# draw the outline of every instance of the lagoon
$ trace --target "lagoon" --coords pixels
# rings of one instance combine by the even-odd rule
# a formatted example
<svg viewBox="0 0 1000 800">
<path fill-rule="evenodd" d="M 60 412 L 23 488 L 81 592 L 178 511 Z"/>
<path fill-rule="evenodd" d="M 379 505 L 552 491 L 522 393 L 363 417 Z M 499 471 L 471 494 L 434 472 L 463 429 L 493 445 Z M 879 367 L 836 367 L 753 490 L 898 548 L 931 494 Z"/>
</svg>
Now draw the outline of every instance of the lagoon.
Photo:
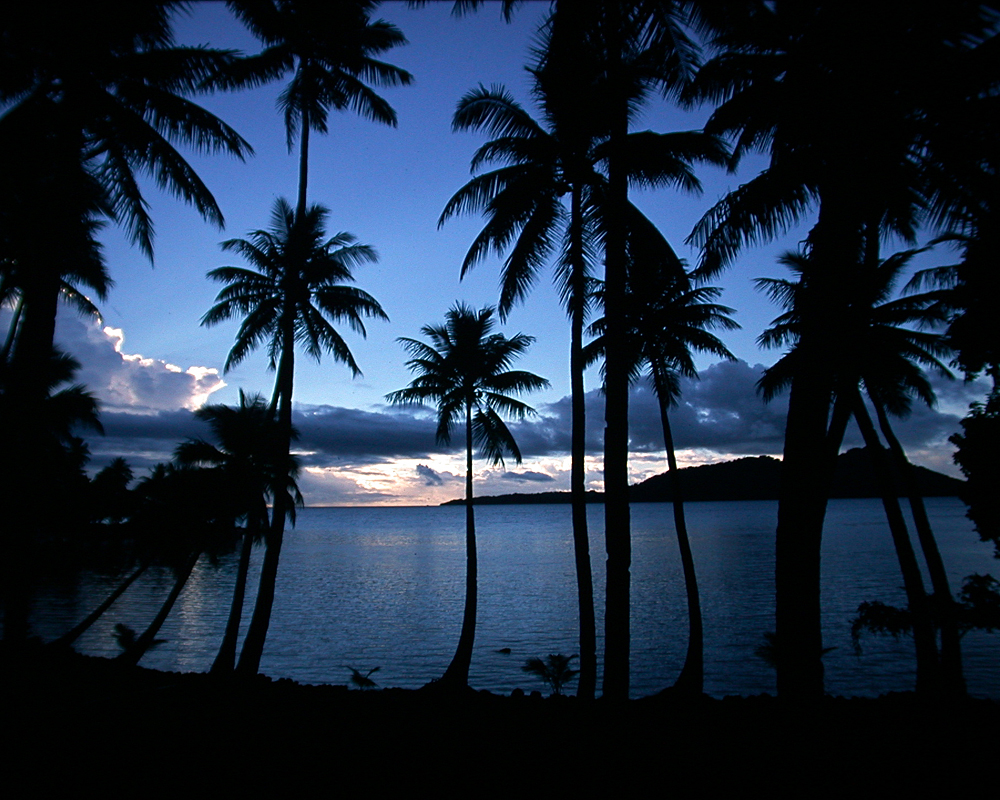
<svg viewBox="0 0 1000 800">
<path fill-rule="evenodd" d="M 373 677 L 381 685 L 415 689 L 443 673 L 458 641 L 464 596 L 464 507 L 422 508 L 310 508 L 299 511 L 296 528 L 286 533 L 270 632 L 260 668 L 268 675 L 314 684 L 345 684 L 349 668 L 382 668 Z M 578 651 L 578 629 L 570 512 L 566 505 L 476 507 L 479 554 L 479 614 L 470 685 L 500 693 L 544 687 L 520 669 L 526 658 Z M 773 626 L 775 501 L 690 503 L 686 507 L 705 617 L 705 692 L 717 697 L 775 692 L 774 671 L 754 653 Z M 905 603 L 899 570 L 879 500 L 831 500 L 823 545 L 824 645 L 836 648 L 825 657 L 827 692 L 838 695 L 869 696 L 914 688 L 913 640 L 866 637 L 861 656 L 854 654 L 849 622 L 862 600 Z M 674 682 L 682 666 L 688 636 L 683 581 L 669 503 L 633 504 L 631 695 L 637 697 L 657 692 Z M 168 641 L 143 657 L 143 666 L 172 671 L 206 671 L 212 662 L 225 625 L 236 567 L 236 553 L 213 563 L 203 557 L 159 635 Z M 971 572 L 1000 574 L 992 546 L 979 541 L 957 498 L 930 498 L 928 509 L 955 592 Z M 159 568 L 142 577 L 76 645 L 81 652 L 111 657 L 118 652 L 112 630 L 119 621 L 141 630 L 154 615 L 173 582 L 168 570 Z M 36 604 L 32 629 L 45 639 L 53 638 L 83 617 L 115 586 L 116 576 L 85 574 L 71 584 L 49 585 Z M 1000 698 L 1000 634 L 969 632 L 962 642 L 968 688 L 973 695 Z M 588 507 L 598 624 L 598 658 L 603 648 L 604 549 L 602 506 Z M 245 632 L 263 552 L 255 553 L 243 625 Z"/>
</svg>

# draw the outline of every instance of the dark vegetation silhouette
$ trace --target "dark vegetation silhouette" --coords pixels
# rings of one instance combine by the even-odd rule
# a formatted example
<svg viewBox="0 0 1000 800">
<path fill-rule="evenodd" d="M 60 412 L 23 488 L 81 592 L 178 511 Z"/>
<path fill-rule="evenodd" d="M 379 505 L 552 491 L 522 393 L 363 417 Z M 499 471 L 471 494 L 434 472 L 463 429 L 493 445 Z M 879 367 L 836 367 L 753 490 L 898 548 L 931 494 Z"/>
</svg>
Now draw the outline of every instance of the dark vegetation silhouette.
<svg viewBox="0 0 1000 800">
<path fill-rule="evenodd" d="M 286 203 L 274 218 L 288 232 L 295 221 L 308 239 L 307 229 L 322 230 L 323 211 L 307 205 L 309 140 L 311 131 L 326 133 L 329 109 L 352 109 L 373 121 L 396 125 L 395 110 L 368 85 L 405 85 L 413 79 L 407 72 L 374 58 L 406 41 L 397 28 L 381 20 L 371 21 L 371 14 L 377 4 L 368 0 L 348 0 L 336 3 L 296 2 L 289 0 L 229 0 L 229 8 L 266 47 L 260 54 L 238 61 L 211 84 L 225 88 L 243 88 L 282 78 L 291 71 L 293 77 L 277 100 L 284 117 L 289 151 L 298 137 L 300 146 L 297 202 L 293 213 Z M 247 674 L 257 673 L 270 617 L 278 559 L 286 519 L 292 508 L 282 492 L 275 499 L 268 538 L 267 557 L 252 621 L 238 669 Z M 307 323 L 290 319 L 296 313 L 288 307 L 282 327 L 288 337 L 279 344 L 284 357 L 276 362 L 277 351 L 270 352 L 272 369 L 278 366 L 272 405 L 284 432 L 275 457 L 291 452 L 292 328 Z M 320 332 L 304 332 L 310 355 L 318 359 L 322 349 L 329 349 L 337 359 L 348 363 L 356 375 L 360 373 L 338 335 L 331 337 L 321 324 Z M 358 295 L 356 311 L 386 318 L 378 304 Z M 358 314 L 339 306 L 333 312 L 335 320 Z M 290 253 L 293 262 L 311 257 L 306 253 Z M 353 236 L 337 242 L 338 248 L 353 244 Z M 350 323 L 359 330 L 357 318 Z"/>
<path fill-rule="evenodd" d="M 812 298 L 799 333 L 800 362 L 791 379 L 783 462 L 786 478 L 779 508 L 776 578 L 779 695 L 814 698 L 823 692 L 822 641 L 820 630 L 819 557 L 830 461 L 836 451 L 828 445 L 828 424 L 835 379 L 827 366 L 835 361 L 838 328 L 865 267 L 865 228 L 912 242 L 918 224 L 952 219 L 970 207 L 963 176 L 970 174 L 967 154 L 959 159 L 947 133 L 957 98 L 980 98 L 983 81 L 996 81 L 995 70 L 971 75 L 995 29 L 995 13 L 970 3 L 911 14 L 903 3 L 884 3 L 866 10 L 861 26 L 855 9 L 836 3 L 753 5 L 734 8 L 697 7 L 703 32 L 716 55 L 702 68 L 687 96 L 717 104 L 705 129 L 735 138 L 734 161 L 758 149 L 769 154 L 769 167 L 712 208 L 692 234 L 692 241 L 703 248 L 702 269 L 713 271 L 727 265 L 743 246 L 774 237 L 815 208 L 819 217 L 805 240 L 810 267 L 804 278 Z M 904 75 L 887 64 L 910 64 Z M 865 120 L 865 125 L 848 125 L 848 116 Z M 897 23 L 904 15 L 909 23 L 903 32 Z"/>
<path fill-rule="evenodd" d="M 633 361 L 630 371 L 633 381 L 646 374 L 657 397 L 667 459 L 675 527 L 681 558 L 688 607 L 689 639 L 684 666 L 673 688 L 689 694 L 701 694 L 704 680 L 703 625 L 699 592 L 684 510 L 684 495 L 669 419 L 669 408 L 676 405 L 680 396 L 680 378 L 698 378 L 691 351 L 705 352 L 726 360 L 736 360 L 711 329 L 732 330 L 740 326 L 729 316 L 734 310 L 713 302 L 722 292 L 716 287 L 698 286 L 696 276 L 676 271 L 671 263 L 656 262 L 656 256 L 632 241 L 627 301 L 628 343 Z M 586 361 L 593 363 L 603 353 L 605 320 L 601 318 L 591 326 L 590 333 L 596 337 L 586 348 Z"/>
<path fill-rule="evenodd" d="M 549 387 L 548 381 L 529 372 L 509 369 L 513 362 L 527 351 L 534 338 L 520 334 L 508 337 L 495 332 L 494 309 L 490 306 L 477 311 L 459 302 L 449 310 L 444 325 L 425 325 L 421 332 L 431 343 L 407 338 L 399 339 L 412 358 L 406 365 L 416 376 L 409 386 L 386 396 L 390 404 L 415 404 L 431 402 L 436 405 L 438 422 L 436 436 L 438 443 L 449 444 L 454 425 L 464 423 L 466 460 L 466 588 L 462 627 L 456 652 L 442 678 L 435 683 L 438 688 L 450 689 L 467 687 L 475 634 L 478 593 L 478 576 L 473 487 L 473 458 L 474 444 L 492 465 L 502 464 L 506 453 L 521 463 L 521 455 L 513 436 L 501 415 L 522 419 L 535 411 L 513 395 Z"/>
<path fill-rule="evenodd" d="M 570 669 L 570 663 L 579 657 L 578 655 L 566 656 L 562 654 L 549 654 L 546 659 L 536 658 L 527 659 L 521 670 L 539 678 L 549 687 L 554 695 L 561 695 L 564 686 L 578 676 L 579 670 Z"/>
<path fill-rule="evenodd" d="M 956 461 L 968 479 L 964 496 L 979 535 L 1000 548 L 996 490 L 1000 420 L 1000 371 L 992 286 L 997 244 L 997 7 L 976 2 L 929 8 L 893 1 L 860 9 L 835 2 L 731 4 L 558 0 L 538 36 L 530 67 L 539 123 L 503 87 L 477 88 L 460 100 L 452 126 L 491 137 L 473 156 L 473 172 L 490 165 L 453 196 L 440 217 L 479 211 L 487 219 L 462 265 L 462 274 L 492 252 L 503 257 L 500 320 L 528 294 L 539 272 L 553 262 L 570 322 L 573 526 L 581 625 L 580 696 L 596 692 L 596 631 L 585 503 L 583 333 L 589 310 L 603 308 L 592 351 L 604 356 L 606 585 L 604 697 L 619 701 L 629 695 L 630 500 L 642 495 L 628 486 L 628 384 L 645 368 L 659 401 L 689 608 L 689 649 L 677 687 L 700 692 L 704 672 L 700 606 L 669 419 L 680 376 L 694 376 L 691 348 L 725 357 L 728 351 L 707 329 L 729 325 L 714 290 L 700 283 L 731 263 L 740 251 L 811 220 L 801 252 L 783 257 L 796 279 L 761 283 L 786 309 L 760 341 L 789 348 L 761 381 L 765 396 L 789 390 L 776 544 L 776 630 L 766 645 L 783 699 L 811 700 L 823 693 L 819 555 L 827 499 L 836 493 L 838 453 L 852 417 L 863 431 L 908 595 L 905 609 L 870 600 L 860 607 L 853 633 L 914 634 L 920 693 L 963 694 L 960 639 L 968 629 L 998 630 L 1000 592 L 992 576 L 970 575 L 953 596 L 912 466 L 891 425 L 917 400 L 934 402 L 925 370 L 944 372 L 948 359 L 968 377 L 989 376 L 994 392 L 961 423 Z M 153 563 L 170 567 L 174 580 L 157 614 L 141 628 L 117 623 L 122 662 L 136 664 L 152 646 L 200 558 L 243 544 L 229 620 L 213 672 L 257 674 L 268 628 L 283 533 L 298 500 L 291 419 L 296 344 L 318 360 L 324 351 L 361 374 L 336 322 L 364 335 L 365 318 L 387 319 L 377 300 L 351 285 L 355 266 L 375 261 L 375 252 L 346 233 L 326 239 L 324 209 L 307 203 L 310 135 L 327 131 L 329 110 L 353 110 L 372 121 L 395 126 L 395 112 L 373 87 L 408 85 L 411 75 L 378 59 L 406 40 L 397 28 L 373 17 L 377 3 L 233 0 L 227 5 L 264 46 L 256 56 L 174 44 L 170 20 L 179 4 L 92 4 L 62 8 L 57 26 L 47 5 L 13 7 L 0 14 L 0 142 L 7 153 L 0 210 L 0 302 L 13 312 L 0 346 L 0 413 L 9 454 L 0 470 L 4 639 L 26 641 L 35 564 L 70 531 L 120 551 L 121 583 L 92 613 L 52 644 L 76 642 Z M 136 485 L 129 465 L 118 459 L 90 480 L 83 429 L 100 430 L 97 403 L 72 377 L 78 365 L 52 348 L 56 310 L 61 299 L 94 317 L 112 282 L 97 237 L 104 224 L 115 223 L 152 260 L 153 224 L 138 178 L 143 172 L 221 228 L 223 212 L 176 146 L 246 158 L 252 149 L 234 130 L 190 99 L 195 93 L 255 86 L 291 77 L 279 99 L 290 151 L 299 143 L 297 203 L 276 202 L 271 228 L 222 245 L 251 264 L 211 272 L 225 286 L 203 322 L 241 321 L 227 369 L 264 344 L 276 377 L 271 401 L 241 396 L 239 408 L 204 407 L 215 442 L 191 441 Z M 416 379 L 389 401 L 437 404 L 439 442 L 465 417 L 467 565 L 462 633 L 441 687 L 466 687 L 475 634 L 477 569 L 472 474 L 473 443 L 495 464 L 520 452 L 501 415 L 522 417 L 532 410 L 511 395 L 545 386 L 543 378 L 507 368 L 532 339 L 493 334 L 493 312 L 457 304 L 442 325 L 422 329 L 432 344 L 404 338 Z M 767 168 L 712 206 L 689 238 L 702 252 L 692 275 L 629 198 L 632 187 L 698 189 L 692 163 L 736 165 L 754 151 L 766 154 Z M 642 109 L 656 95 L 712 106 L 704 131 L 667 134 L 633 130 Z M 882 259 L 883 243 L 915 245 L 919 237 L 957 250 L 957 263 L 921 271 L 904 297 L 892 297 L 915 248 Z M 234 666 L 250 551 L 258 539 L 266 544 L 257 599 L 238 667 Z M 560 693 L 574 655 L 526 665 Z M 932 591 L 926 591 L 898 497 L 904 485 Z M 50 503 L 41 474 L 59 486 L 61 503 Z M 371 674 L 349 668 L 354 686 L 372 687 Z M 457 15 L 485 4 L 458 0 Z M 500 12 L 510 20 L 519 3 L 504 2 Z"/>
<path fill-rule="evenodd" d="M 331 322 L 346 322 L 355 333 L 365 336 L 364 318 L 389 319 L 377 301 L 366 292 L 351 285 L 354 267 L 378 260 L 372 247 L 358 244 L 352 234 L 342 232 L 326 240 L 325 228 L 326 210 L 316 204 L 299 216 L 283 198 L 276 201 L 270 229 L 254 231 L 249 238 L 224 241 L 223 249 L 240 254 L 253 268 L 227 266 L 210 271 L 209 277 L 226 285 L 216 298 L 217 302 L 203 317 L 202 325 L 212 325 L 234 318 L 244 319 L 226 363 L 227 370 L 243 361 L 255 348 L 266 344 L 270 368 L 277 374 L 268 413 L 277 420 L 274 464 L 290 457 L 293 436 L 292 399 L 296 343 L 305 347 L 306 353 L 319 362 L 324 351 L 348 366 L 354 376 L 362 374 L 349 348 Z M 285 519 L 292 506 L 288 492 L 277 492 L 266 538 L 265 556 L 253 614 L 237 667 L 238 672 L 248 675 L 257 674 L 270 619 Z"/>
<path fill-rule="evenodd" d="M 918 661 L 918 687 L 925 691 L 964 692 L 959 637 L 947 575 L 909 463 L 889 424 L 887 411 L 901 417 L 909 414 L 912 395 L 931 406 L 936 399 L 922 368 L 933 369 L 947 378 L 950 374 L 940 359 L 949 353 L 939 334 L 914 329 L 905 326 L 931 327 L 941 319 L 932 295 L 914 295 L 892 299 L 901 272 L 915 252 L 906 251 L 879 262 L 877 240 L 872 230 L 867 246 L 865 269 L 842 316 L 838 330 L 839 348 L 831 350 L 828 368 L 834 380 L 834 418 L 843 410 L 856 419 L 869 453 L 876 463 L 875 471 L 913 615 Z M 790 383 L 802 354 L 799 348 L 799 332 L 802 327 L 802 310 L 810 305 L 809 287 L 802 278 L 810 271 L 807 256 L 787 252 L 780 260 L 797 275 L 797 280 L 759 279 L 757 285 L 788 310 L 758 340 L 766 347 L 790 346 L 786 354 L 767 370 L 759 385 L 766 401 Z M 901 482 L 906 487 L 921 546 L 934 588 L 934 598 L 927 595 L 897 495 L 896 484 Z M 891 449 L 884 452 L 859 387 L 863 385 Z M 942 619 L 940 666 L 935 640 L 934 617 Z M 838 450 L 844 431 L 843 425 L 834 434 L 831 424 L 831 445 Z M 940 605 L 942 613 L 934 614 L 932 604 Z"/>
<path fill-rule="evenodd" d="M 191 440 L 179 446 L 174 457 L 182 465 L 207 467 L 218 471 L 226 490 L 219 500 L 230 503 L 232 516 L 244 520 L 244 530 L 231 607 L 221 647 L 211 669 L 213 673 L 231 673 L 235 668 L 236 650 L 251 554 L 254 545 L 264 539 L 268 526 L 267 502 L 282 493 L 290 498 L 291 520 L 294 525 L 294 508 L 304 502 L 295 482 L 298 471 L 298 462 L 295 456 L 280 452 L 281 432 L 269 408 L 260 395 L 248 397 L 240 390 L 240 406 L 207 405 L 198 410 L 195 415 L 208 424 L 217 443 L 213 444 L 203 439 Z M 293 428 L 292 439 L 298 438 Z"/>
</svg>

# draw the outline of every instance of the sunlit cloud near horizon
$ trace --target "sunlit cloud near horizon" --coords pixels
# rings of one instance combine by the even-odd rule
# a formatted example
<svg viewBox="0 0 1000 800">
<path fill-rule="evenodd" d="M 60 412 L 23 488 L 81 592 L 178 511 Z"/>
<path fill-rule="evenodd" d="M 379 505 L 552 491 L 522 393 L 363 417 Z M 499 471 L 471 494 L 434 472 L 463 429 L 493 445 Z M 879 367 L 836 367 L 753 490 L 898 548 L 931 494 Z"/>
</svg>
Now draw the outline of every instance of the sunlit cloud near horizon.
<svg viewBox="0 0 1000 800">
<path fill-rule="evenodd" d="M 352 506 L 434 505 L 464 496 L 465 456 L 459 436 L 448 446 L 435 442 L 436 423 L 433 408 L 376 406 L 360 409 L 328 405 L 295 404 L 294 423 L 300 434 L 296 447 L 302 464 L 300 483 L 307 505 Z M 159 462 L 169 460 L 180 441 L 209 435 L 208 429 L 193 413 L 225 385 L 217 367 L 200 365 L 177 366 L 151 356 L 128 353 L 127 332 L 110 330 L 62 309 L 58 319 L 57 342 L 82 364 L 77 377 L 100 400 L 105 436 L 88 435 L 93 470 L 101 468 L 116 456 L 124 456 L 140 475 Z M 680 465 L 691 466 L 757 455 L 781 456 L 786 408 L 785 397 L 764 405 L 754 387 L 764 367 L 740 361 L 712 364 L 702 371 L 701 381 L 685 381 L 681 403 L 670 412 Z M 474 469 L 476 495 L 569 490 L 570 401 L 567 397 L 537 406 L 538 415 L 511 426 L 525 459 L 519 466 L 510 459 L 495 467 L 477 458 Z M 985 385 L 934 378 L 934 386 L 941 399 L 937 411 L 915 404 L 910 417 L 897 423 L 899 435 L 915 462 L 957 476 L 946 438 L 959 429 L 959 419 L 969 403 L 982 397 Z M 647 385 L 640 383 L 632 389 L 630 479 L 634 484 L 666 470 L 657 400 Z M 587 489 L 603 489 L 602 461 L 603 399 L 597 389 L 587 392 L 588 428 Z M 848 430 L 845 447 L 862 445 L 854 428 Z"/>
</svg>

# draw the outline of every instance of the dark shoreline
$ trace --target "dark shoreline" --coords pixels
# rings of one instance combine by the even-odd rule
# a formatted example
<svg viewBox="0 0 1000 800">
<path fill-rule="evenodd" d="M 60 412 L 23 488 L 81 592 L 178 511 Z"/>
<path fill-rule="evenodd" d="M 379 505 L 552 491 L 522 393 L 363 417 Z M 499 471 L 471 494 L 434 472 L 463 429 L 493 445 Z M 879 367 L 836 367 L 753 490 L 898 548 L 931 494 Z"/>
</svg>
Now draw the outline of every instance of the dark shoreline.
<svg viewBox="0 0 1000 800">
<path fill-rule="evenodd" d="M 687 796 L 783 786 L 808 796 L 826 796 L 833 787 L 857 795 L 896 793 L 902 788 L 947 790 L 950 795 L 978 786 L 996 786 L 995 760 L 1000 737 L 1000 704 L 986 699 L 931 703 L 907 693 L 872 699 L 828 698 L 799 707 L 768 696 L 684 699 L 663 695 L 616 704 L 572 698 L 506 697 L 470 690 L 457 696 L 397 689 L 362 692 L 336 686 L 310 686 L 262 677 L 246 682 L 225 682 L 206 674 L 170 673 L 123 667 L 109 660 L 35 647 L 16 653 L 0 651 L 3 674 L 3 717 L 10 739 L 3 749 L 9 773 L 21 774 L 35 785 L 79 785 L 83 774 L 113 789 L 127 776 L 150 788 L 199 786 L 257 791 L 324 782 L 323 789 L 404 789 L 424 786 L 521 794 L 544 785 L 557 790 L 606 788 L 631 794 L 684 789 Z"/>
</svg>

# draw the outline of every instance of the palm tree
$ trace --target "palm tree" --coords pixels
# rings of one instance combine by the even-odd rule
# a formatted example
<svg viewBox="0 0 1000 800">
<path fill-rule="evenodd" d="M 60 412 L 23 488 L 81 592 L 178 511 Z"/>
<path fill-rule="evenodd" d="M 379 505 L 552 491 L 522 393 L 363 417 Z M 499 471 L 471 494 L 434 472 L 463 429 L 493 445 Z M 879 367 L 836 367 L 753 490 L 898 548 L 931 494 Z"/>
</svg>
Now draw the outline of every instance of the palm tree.
<svg viewBox="0 0 1000 800">
<path fill-rule="evenodd" d="M 927 85 L 954 86 L 949 80 L 975 67 L 969 57 L 989 32 L 990 22 L 978 6 L 963 5 L 912 14 L 908 5 L 892 3 L 858 9 L 840 4 L 776 4 L 760 2 L 725 8 L 701 4 L 696 8 L 717 55 L 705 65 L 694 84 L 694 97 L 719 103 L 705 129 L 735 137 L 734 161 L 756 149 L 770 154 L 770 166 L 712 208 L 692 234 L 692 241 L 705 247 L 701 267 L 710 271 L 726 265 L 744 245 L 772 238 L 816 208 L 819 216 L 808 237 L 810 298 L 798 339 L 801 358 L 791 384 L 777 534 L 776 599 L 778 692 L 783 696 L 815 697 L 823 692 L 822 642 L 820 620 L 820 548 L 829 474 L 835 451 L 828 447 L 828 421 L 834 388 L 827 365 L 836 358 L 838 322 L 862 270 L 865 226 L 912 241 L 915 227 L 937 203 L 929 180 L 948 168 L 930 138 L 936 126 L 950 122 L 946 92 L 927 92 Z M 864 124 L 847 124 L 844 108 Z"/>
<path fill-rule="evenodd" d="M 263 398 L 259 394 L 248 398 L 241 389 L 239 407 L 209 405 L 196 410 L 195 415 L 208 424 L 218 444 L 214 445 L 202 439 L 189 440 L 177 448 L 175 459 L 183 465 L 215 468 L 224 474 L 226 485 L 231 487 L 225 496 L 234 517 L 245 519 L 245 529 L 231 607 L 221 647 L 211 668 L 211 672 L 230 673 L 235 669 L 236 648 L 251 552 L 254 544 L 260 540 L 268 524 L 267 501 L 280 493 L 290 494 L 295 502 L 287 502 L 294 523 L 294 507 L 303 503 L 295 482 L 298 466 L 297 460 L 288 454 L 282 462 L 275 462 L 277 426 Z"/>
<path fill-rule="evenodd" d="M 232 128 L 184 96 L 199 89 L 203 80 L 232 63 L 232 54 L 201 47 L 174 47 L 170 21 L 172 4 L 137 4 L 93 3 L 60 10 L 60 25 L 53 27 L 50 6 L 26 6 L 2 19 L 4 78 L 0 83 L 0 139 L 6 148 L 17 143 L 19 155 L 4 178 L 9 194 L 28 219 L 3 231 L 5 249 L 15 239 L 23 280 L 25 312 L 15 359 L 33 363 L 50 348 L 60 280 L 92 256 L 95 218 L 103 216 L 121 222 L 132 240 L 151 258 L 154 228 L 135 173 L 146 170 L 162 187 L 195 206 L 203 216 L 221 227 L 224 218 L 209 190 L 171 142 L 180 142 L 206 152 L 225 151 L 242 159 L 253 150 Z"/>
<path fill-rule="evenodd" d="M 919 540 L 930 573 L 936 598 L 942 610 L 942 687 L 960 694 L 963 690 L 958 628 L 945 569 L 906 455 L 891 429 L 888 414 L 903 416 L 909 412 L 911 395 L 932 406 L 935 396 L 920 367 L 930 368 L 951 376 L 940 359 L 949 353 L 939 335 L 903 327 L 910 325 L 929 326 L 942 320 L 930 294 L 891 299 L 900 274 L 916 251 L 906 251 L 879 262 L 876 243 L 870 236 L 864 284 L 855 285 L 855 297 L 843 316 L 836 334 L 841 346 L 828 366 L 835 386 L 835 405 L 845 408 L 855 417 L 872 458 L 880 462 L 875 474 L 882 483 L 883 500 L 914 621 L 914 631 L 918 662 L 918 688 L 939 689 L 938 659 L 933 630 L 933 619 L 911 543 L 890 476 L 891 471 L 858 387 L 863 384 L 907 489 Z M 760 338 L 761 345 L 772 347 L 790 345 L 789 352 L 766 372 L 760 383 L 766 401 L 792 382 L 800 356 L 798 341 L 803 306 L 808 307 L 808 288 L 801 278 L 808 270 L 808 258 L 800 253 L 786 253 L 780 260 L 800 277 L 797 281 L 760 278 L 757 285 L 788 309 Z M 838 451 L 843 428 L 830 441 L 832 451 Z"/>
<path fill-rule="evenodd" d="M 469 250 L 462 267 L 462 276 L 492 249 L 502 253 L 513 240 L 514 245 L 504 265 L 499 312 L 505 320 L 514 304 L 525 297 L 539 270 L 555 251 L 561 227 L 562 251 L 557 273 L 571 322 L 570 364 L 572 405 L 571 480 L 573 530 L 579 606 L 581 671 L 577 696 L 593 698 L 596 684 L 596 627 L 586 510 L 585 463 L 585 423 L 582 336 L 589 301 L 586 287 L 593 257 L 592 226 L 585 213 L 591 190 L 601 179 L 594 169 L 592 124 L 570 125 L 568 118 L 555 118 L 548 112 L 549 131 L 537 122 L 501 87 L 480 87 L 462 97 L 452 123 L 455 130 L 480 129 L 494 137 L 473 157 L 473 169 L 485 162 L 508 162 L 506 166 L 475 177 L 452 197 L 441 214 L 439 226 L 456 213 L 480 211 L 488 215 L 488 223 Z M 555 98 L 546 91 L 542 72 L 535 71 L 536 93 L 544 106 Z M 568 219 L 561 200 L 566 191 L 570 193 L 570 213 Z"/>
<path fill-rule="evenodd" d="M 278 422 L 275 458 L 278 464 L 289 456 L 292 438 L 292 399 L 295 345 L 301 342 L 310 356 L 319 361 L 324 350 L 349 367 L 354 376 L 362 374 L 347 344 L 330 322 L 345 322 L 357 333 L 365 337 L 364 318 L 389 319 L 372 295 L 344 283 L 353 281 L 353 267 L 378 260 L 373 248 L 358 243 L 350 233 L 340 233 L 325 241 L 324 223 L 328 212 L 317 204 L 310 207 L 299 216 L 282 197 L 275 203 L 270 230 L 256 230 L 249 238 L 224 241 L 223 249 L 241 254 L 254 268 L 228 266 L 209 271 L 209 278 L 228 285 L 218 294 L 216 304 L 202 317 L 203 326 L 242 316 L 243 320 L 225 366 L 226 371 L 241 362 L 253 349 L 266 344 L 271 368 L 277 372 L 269 412 Z M 256 605 L 237 669 L 247 674 L 257 673 L 269 622 L 286 513 L 291 511 L 286 492 L 279 492 L 275 497 Z"/>
<path fill-rule="evenodd" d="M 535 78 L 533 92 L 543 112 L 545 125 L 534 120 L 503 87 L 479 88 L 464 95 L 452 120 L 455 130 L 480 129 L 494 137 L 477 151 L 472 162 L 473 171 L 490 162 L 504 165 L 474 178 L 450 199 L 439 220 L 439 225 L 457 213 L 483 212 L 488 222 L 471 246 L 462 267 L 462 275 L 492 251 L 501 256 L 510 247 L 502 272 L 499 312 L 504 320 L 514 305 L 524 299 L 542 269 L 554 253 L 561 250 L 555 272 L 571 322 L 572 467 L 571 489 L 581 628 L 581 671 L 578 696 L 592 697 L 596 680 L 596 640 L 585 495 L 585 422 L 582 343 L 589 298 L 587 288 L 606 214 L 607 179 L 602 170 L 609 154 L 609 130 L 603 117 L 593 112 L 608 84 L 602 81 L 602 61 L 581 48 L 580 40 L 550 34 L 540 43 L 536 65 L 529 70 Z M 647 131 L 628 135 L 627 180 L 647 186 L 676 185 L 695 192 L 700 186 L 691 169 L 692 161 L 723 163 L 726 155 L 719 139 L 696 132 L 657 134 Z M 653 229 L 631 205 L 627 208 L 628 224 Z M 569 214 L 562 201 L 569 194 Z"/>
<path fill-rule="evenodd" d="M 278 104 L 284 115 L 289 151 L 299 137 L 299 181 L 296 212 L 300 217 L 305 214 L 308 173 L 309 132 L 327 133 L 328 109 L 343 110 L 349 108 L 374 121 L 396 126 L 396 115 L 391 106 L 368 85 L 385 86 L 409 85 L 413 77 L 406 71 L 378 60 L 377 56 L 406 43 L 405 37 L 395 26 L 382 20 L 371 21 L 370 16 L 377 4 L 371 0 L 339 0 L 335 3 L 294 0 L 228 0 L 230 9 L 265 46 L 263 53 L 244 60 L 220 80 L 230 88 L 277 79 L 291 72 L 293 77 L 279 97 Z"/>
<path fill-rule="evenodd" d="M 607 200 L 603 216 L 605 255 L 606 380 L 605 429 L 605 535 L 607 563 L 603 696 L 620 701 L 628 697 L 629 680 L 631 547 L 628 472 L 628 421 L 629 359 L 627 347 L 626 296 L 628 261 L 628 193 L 632 159 L 628 139 L 630 123 L 652 90 L 675 91 L 693 69 L 696 49 L 680 26 L 681 10 L 679 3 L 623 3 L 605 0 L 572 3 L 558 0 L 552 20 L 553 53 L 564 59 L 580 46 L 598 65 L 598 83 L 602 88 L 592 112 L 606 119 L 608 136 L 606 162 Z"/>
<path fill-rule="evenodd" d="M 413 357 L 406 366 L 417 375 L 408 387 L 389 394 L 386 399 L 392 404 L 411 404 L 433 401 L 437 404 L 438 420 L 436 438 L 440 444 L 449 444 L 454 425 L 464 416 L 466 453 L 466 593 L 462 627 L 456 652 L 439 684 L 447 688 L 467 686 L 475 632 L 477 601 L 477 562 L 473 492 L 473 444 L 477 445 L 482 456 L 495 466 L 508 454 L 521 464 L 520 451 L 501 414 L 521 419 L 535 411 L 511 395 L 549 387 L 548 381 L 529 372 L 508 369 L 514 360 L 526 352 L 534 338 L 519 333 L 509 338 L 494 332 L 494 308 L 486 307 L 477 312 L 459 302 L 447 312 L 444 325 L 425 325 L 421 331 L 432 343 L 406 338 L 398 340 Z"/>
<path fill-rule="evenodd" d="M 644 370 L 652 385 L 658 401 L 672 491 L 674 520 L 684 575 L 689 617 L 689 640 L 685 663 L 674 688 L 699 695 L 703 689 L 704 664 L 703 629 L 699 591 L 683 506 L 683 494 L 669 419 L 669 408 L 676 405 L 680 395 L 680 378 L 698 378 L 691 351 L 707 353 L 728 360 L 736 359 L 711 329 L 734 330 L 740 326 L 729 316 L 734 310 L 713 302 L 722 293 L 717 287 L 697 286 L 694 274 L 677 276 L 671 264 L 651 267 L 649 263 L 635 264 L 646 260 L 636 254 L 634 241 L 627 301 L 629 345 L 633 360 L 632 375 L 636 380 Z M 596 337 L 586 348 L 587 363 L 593 363 L 603 354 L 605 321 L 602 317 L 591 326 L 590 333 Z"/>
</svg>

